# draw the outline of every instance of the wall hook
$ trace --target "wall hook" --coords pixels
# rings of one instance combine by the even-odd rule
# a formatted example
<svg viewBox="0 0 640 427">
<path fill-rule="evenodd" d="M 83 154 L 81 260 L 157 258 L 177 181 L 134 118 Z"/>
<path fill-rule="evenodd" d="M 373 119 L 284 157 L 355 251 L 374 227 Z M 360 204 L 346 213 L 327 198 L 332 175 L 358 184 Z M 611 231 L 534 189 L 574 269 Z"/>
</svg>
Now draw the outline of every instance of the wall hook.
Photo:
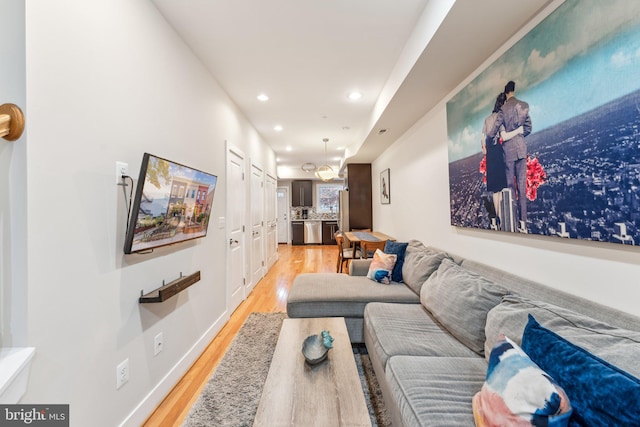
<svg viewBox="0 0 640 427">
<path fill-rule="evenodd" d="M 15 141 L 22 135 L 25 124 L 24 115 L 21 109 L 16 104 L 5 103 L 7 104 L 0 105 L 0 136 L 9 141 Z"/>
</svg>

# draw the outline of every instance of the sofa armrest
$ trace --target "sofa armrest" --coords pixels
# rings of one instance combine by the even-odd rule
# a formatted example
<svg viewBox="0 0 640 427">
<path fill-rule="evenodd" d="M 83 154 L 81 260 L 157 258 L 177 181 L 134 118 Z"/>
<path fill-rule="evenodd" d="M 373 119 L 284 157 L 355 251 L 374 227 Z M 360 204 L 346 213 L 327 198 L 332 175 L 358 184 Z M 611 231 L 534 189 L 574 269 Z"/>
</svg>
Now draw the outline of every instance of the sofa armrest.
<svg viewBox="0 0 640 427">
<path fill-rule="evenodd" d="M 353 259 L 349 264 L 349 276 L 367 276 L 369 268 L 372 259 Z"/>
</svg>

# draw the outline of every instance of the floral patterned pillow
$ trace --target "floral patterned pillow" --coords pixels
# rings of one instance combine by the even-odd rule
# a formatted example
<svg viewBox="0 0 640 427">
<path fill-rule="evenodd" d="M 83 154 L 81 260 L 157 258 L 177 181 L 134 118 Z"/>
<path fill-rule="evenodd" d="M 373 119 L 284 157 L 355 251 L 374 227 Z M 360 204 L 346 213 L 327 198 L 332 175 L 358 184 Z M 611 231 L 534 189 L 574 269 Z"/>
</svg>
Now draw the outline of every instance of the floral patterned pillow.
<svg viewBox="0 0 640 427">
<path fill-rule="evenodd" d="M 397 254 L 387 254 L 379 249 L 376 249 L 368 271 L 367 277 L 370 279 L 383 284 L 390 284 L 392 272 L 397 260 Z"/>
<path fill-rule="evenodd" d="M 521 348 L 503 334 L 491 351 L 485 383 L 482 388 L 474 397 L 472 403 L 476 427 L 505 426 L 533 426 L 566 427 L 572 414 L 572 407 L 564 390 L 545 372 L 537 366 Z"/>
</svg>

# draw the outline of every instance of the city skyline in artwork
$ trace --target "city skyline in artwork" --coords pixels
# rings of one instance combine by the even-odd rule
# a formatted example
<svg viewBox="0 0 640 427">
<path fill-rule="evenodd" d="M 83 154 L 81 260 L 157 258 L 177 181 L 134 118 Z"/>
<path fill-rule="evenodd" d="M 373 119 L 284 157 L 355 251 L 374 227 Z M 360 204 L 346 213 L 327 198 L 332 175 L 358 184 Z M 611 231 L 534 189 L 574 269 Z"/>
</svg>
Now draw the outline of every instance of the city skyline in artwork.
<svg viewBox="0 0 640 427">
<path fill-rule="evenodd" d="M 516 82 L 516 97 L 529 103 L 533 132 L 526 137 L 527 152 L 540 163 L 546 175 L 533 200 L 527 200 L 528 215 L 524 229 L 506 229 L 536 234 L 627 244 L 640 245 L 640 4 L 621 0 L 608 2 L 567 0 L 447 102 L 451 223 L 456 226 L 503 230 L 492 218 L 480 164 L 483 160 L 481 133 L 484 120 L 490 113 L 497 95 L 510 79 Z"/>
</svg>

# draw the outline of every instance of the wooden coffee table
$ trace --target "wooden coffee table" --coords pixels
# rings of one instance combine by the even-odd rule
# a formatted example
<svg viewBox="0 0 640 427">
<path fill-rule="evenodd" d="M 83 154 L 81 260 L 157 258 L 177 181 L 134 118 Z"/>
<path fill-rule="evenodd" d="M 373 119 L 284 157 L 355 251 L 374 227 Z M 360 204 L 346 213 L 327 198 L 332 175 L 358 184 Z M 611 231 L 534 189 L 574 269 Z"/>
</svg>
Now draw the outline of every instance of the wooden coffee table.
<svg viewBox="0 0 640 427">
<path fill-rule="evenodd" d="M 284 320 L 254 422 L 254 426 L 371 426 L 370 419 L 345 323 L 344 318 L 300 318 Z M 326 360 L 316 365 L 307 364 L 301 351 L 303 340 L 310 335 L 318 334 L 323 330 L 328 330 L 334 338 L 333 345 Z"/>
</svg>

